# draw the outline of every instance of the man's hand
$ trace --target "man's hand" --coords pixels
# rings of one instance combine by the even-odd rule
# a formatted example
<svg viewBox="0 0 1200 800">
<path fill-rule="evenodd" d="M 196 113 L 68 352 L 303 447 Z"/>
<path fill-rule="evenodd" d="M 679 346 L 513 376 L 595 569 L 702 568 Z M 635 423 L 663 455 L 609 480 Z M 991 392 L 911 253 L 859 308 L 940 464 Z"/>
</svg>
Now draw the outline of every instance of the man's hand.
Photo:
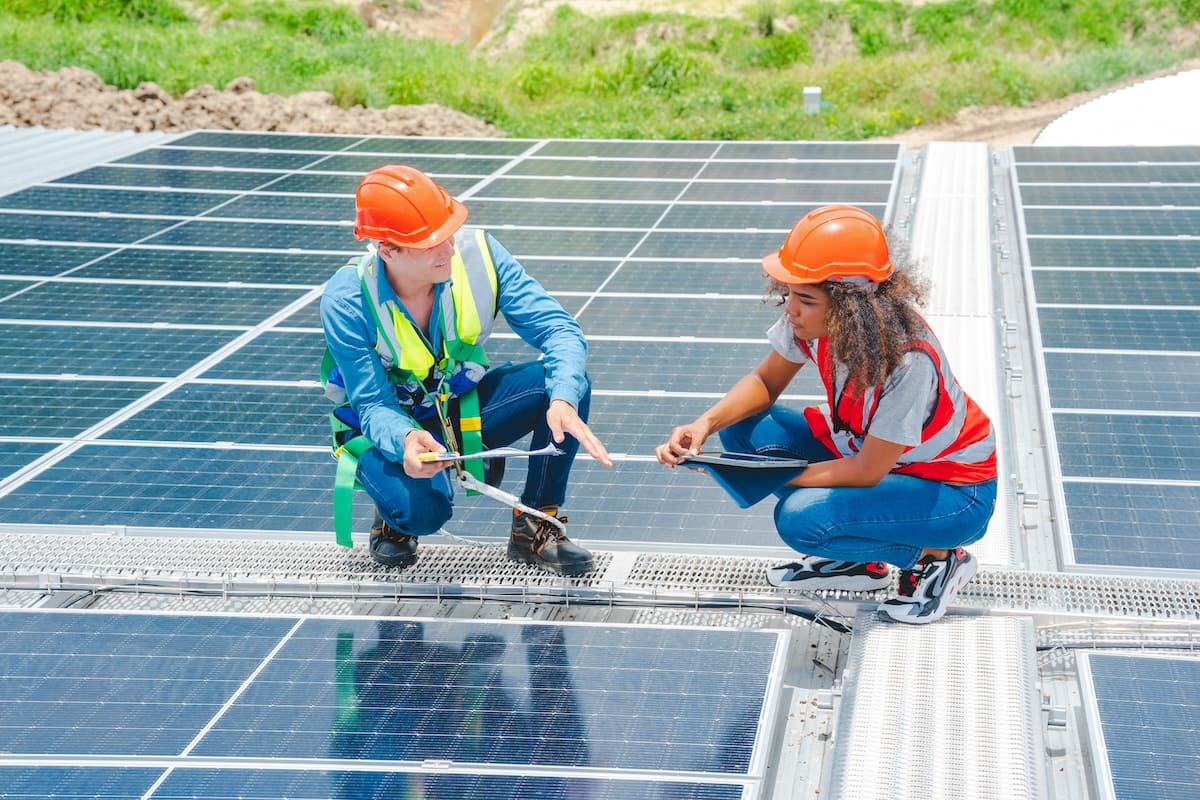
<svg viewBox="0 0 1200 800">
<path fill-rule="evenodd" d="M 677 466 L 681 458 L 688 455 L 696 455 L 711 432 L 710 428 L 703 421 L 697 420 L 691 423 L 674 428 L 671 432 L 668 441 L 655 449 L 655 454 L 659 462 L 671 468 Z"/>
<path fill-rule="evenodd" d="M 453 463 L 448 461 L 436 462 L 421 462 L 418 457 L 422 453 L 433 452 L 437 453 L 444 452 L 445 448 L 427 431 L 421 428 L 415 428 L 407 434 L 404 441 L 404 456 L 403 465 L 405 473 L 410 477 L 427 479 L 432 477 Z"/>
<path fill-rule="evenodd" d="M 554 443 L 559 444 L 563 443 L 565 433 L 571 434 L 592 457 L 606 467 L 612 467 L 612 461 L 606 449 L 578 414 L 574 406 L 563 400 L 557 399 L 551 401 L 547 413 L 547 421 Z"/>
</svg>

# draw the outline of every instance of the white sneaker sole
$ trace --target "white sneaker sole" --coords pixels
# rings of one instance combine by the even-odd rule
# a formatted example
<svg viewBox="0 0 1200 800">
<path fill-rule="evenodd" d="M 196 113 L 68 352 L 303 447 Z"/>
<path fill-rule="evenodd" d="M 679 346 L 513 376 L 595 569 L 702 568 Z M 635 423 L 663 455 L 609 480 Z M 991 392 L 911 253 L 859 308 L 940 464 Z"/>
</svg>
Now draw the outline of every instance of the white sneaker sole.
<svg viewBox="0 0 1200 800">
<path fill-rule="evenodd" d="M 917 609 L 918 604 L 914 602 L 904 602 L 898 598 L 882 602 L 878 608 L 878 615 L 888 621 L 909 624 L 929 624 L 942 618 L 960 589 L 968 583 L 977 573 L 978 568 L 976 559 L 968 553 L 968 560 L 962 562 L 953 579 L 944 590 L 942 599 L 934 613 L 925 616 L 909 615 L 909 611 Z"/>
</svg>

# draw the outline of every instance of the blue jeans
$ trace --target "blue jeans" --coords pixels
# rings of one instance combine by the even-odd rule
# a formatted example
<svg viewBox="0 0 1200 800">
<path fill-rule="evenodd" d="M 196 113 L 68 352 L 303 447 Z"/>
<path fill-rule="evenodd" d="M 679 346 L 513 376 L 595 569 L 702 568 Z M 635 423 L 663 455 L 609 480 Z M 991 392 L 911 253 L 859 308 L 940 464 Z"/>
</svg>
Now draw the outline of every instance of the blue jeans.
<svg viewBox="0 0 1200 800">
<path fill-rule="evenodd" d="M 785 543 L 801 553 L 854 562 L 883 561 L 907 570 L 915 565 L 925 548 L 947 549 L 972 543 L 983 537 L 994 509 L 997 481 L 991 480 L 973 484 L 955 485 L 890 472 L 874 487 L 784 488 L 776 493 L 779 498 L 774 514 L 777 531 Z M 721 440 L 725 450 L 804 459 L 812 462 L 827 461 L 838 457 L 815 438 L 801 411 L 777 405 L 721 431 Z"/>
<path fill-rule="evenodd" d="M 484 448 L 509 445 L 532 432 L 531 449 L 538 449 L 551 442 L 546 416 L 550 401 L 546 388 L 544 364 L 538 361 L 507 364 L 488 371 L 478 386 Z M 359 460 L 357 478 L 390 526 L 401 534 L 418 536 L 436 533 L 452 515 L 453 496 L 448 469 L 430 479 L 413 479 L 406 474 L 401 463 L 388 460 L 373 446 Z M 580 443 L 568 433 L 557 447 L 565 453 L 560 456 L 538 456 L 529 459 L 526 481 L 520 501 L 535 508 L 558 506 L 564 502 L 570 471 Z M 576 408 L 580 418 L 587 422 L 590 405 L 590 385 L 588 381 L 586 393 Z M 430 430 L 440 439 L 435 418 Z"/>
</svg>

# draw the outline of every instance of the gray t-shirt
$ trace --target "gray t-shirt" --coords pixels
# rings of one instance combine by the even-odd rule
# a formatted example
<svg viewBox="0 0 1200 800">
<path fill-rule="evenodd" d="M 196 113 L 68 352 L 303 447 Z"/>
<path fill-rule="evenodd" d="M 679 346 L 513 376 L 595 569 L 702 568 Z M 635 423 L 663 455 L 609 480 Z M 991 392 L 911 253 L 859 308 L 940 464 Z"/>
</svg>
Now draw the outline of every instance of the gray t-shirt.
<svg viewBox="0 0 1200 800">
<path fill-rule="evenodd" d="M 931 414 L 937 401 L 938 378 L 936 369 L 931 359 L 922 351 L 912 350 L 906 353 L 900 365 L 886 381 L 877 406 L 868 426 L 868 433 L 882 440 L 906 446 L 914 446 L 920 443 L 923 425 Z M 768 331 L 768 340 L 775 351 L 791 363 L 804 364 L 810 361 L 795 339 L 793 331 L 785 316 L 781 317 Z M 845 368 L 835 364 L 840 380 Z M 808 345 L 815 353 L 816 341 L 808 341 Z"/>
</svg>

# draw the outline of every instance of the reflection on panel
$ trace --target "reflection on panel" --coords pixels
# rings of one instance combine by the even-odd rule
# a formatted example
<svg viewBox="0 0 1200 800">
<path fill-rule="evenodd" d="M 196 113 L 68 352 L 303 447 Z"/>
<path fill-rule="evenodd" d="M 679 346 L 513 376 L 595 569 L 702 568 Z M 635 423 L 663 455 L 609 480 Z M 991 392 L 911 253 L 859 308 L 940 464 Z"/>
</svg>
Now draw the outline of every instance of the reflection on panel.
<svg viewBox="0 0 1200 800">
<path fill-rule="evenodd" d="M 0 418 L 0 436 L 72 437 L 142 397 L 149 391 L 159 386 L 155 384 L 102 381 L 42 380 L 24 378 L 20 379 L 0 379 L 0 406 L 15 413 L 9 413 Z"/>
<path fill-rule="evenodd" d="M 330 404 L 317 387 L 299 387 L 209 384 L 196 384 L 183 386 L 144 409 L 106 434 L 104 438 L 171 442 L 234 443 L 255 445 L 320 446 L 330 442 L 329 426 L 325 416 L 330 410 Z"/>
<path fill-rule="evenodd" d="M 304 452 L 241 449 L 87 445 L 0 498 L 0 517 L 9 523 L 223 529 L 325 533 L 332 530 L 332 487 L 335 464 L 328 451 Z M 369 502 L 356 502 L 356 531 L 369 528 L 371 511 Z"/>
<path fill-rule="evenodd" d="M 171 378 L 191 367 L 234 338 L 238 331 L 129 328 L 112 326 L 30 325 L 0 323 L 0 357 L 5 371 L 29 375 L 51 375 L 76 374 L 96 376 L 146 377 Z"/>
<path fill-rule="evenodd" d="M 1159 483 L 1094 482 L 1072 480 L 1065 483 L 1064 487 L 1071 528 L 1071 539 L 1076 563 L 1092 565 L 1128 566 L 1151 569 L 1175 569 L 1200 570 L 1200 487 L 1167 485 Z"/>
<path fill-rule="evenodd" d="M 1117 800 L 1180 800 L 1200 796 L 1200 759 L 1194 746 L 1200 737 L 1200 659 L 1189 657 L 1178 658 L 1091 653 L 1086 655 L 1086 665 L 1090 676 L 1105 751 L 1096 755 L 1107 762 L 1111 786 L 1102 786 L 1102 791 L 1110 788 Z"/>
<path fill-rule="evenodd" d="M 0 275 L 9 274 L 52 276 L 75 268 L 118 251 L 103 247 L 42 245 L 9 243 L 0 245 Z"/>
</svg>

